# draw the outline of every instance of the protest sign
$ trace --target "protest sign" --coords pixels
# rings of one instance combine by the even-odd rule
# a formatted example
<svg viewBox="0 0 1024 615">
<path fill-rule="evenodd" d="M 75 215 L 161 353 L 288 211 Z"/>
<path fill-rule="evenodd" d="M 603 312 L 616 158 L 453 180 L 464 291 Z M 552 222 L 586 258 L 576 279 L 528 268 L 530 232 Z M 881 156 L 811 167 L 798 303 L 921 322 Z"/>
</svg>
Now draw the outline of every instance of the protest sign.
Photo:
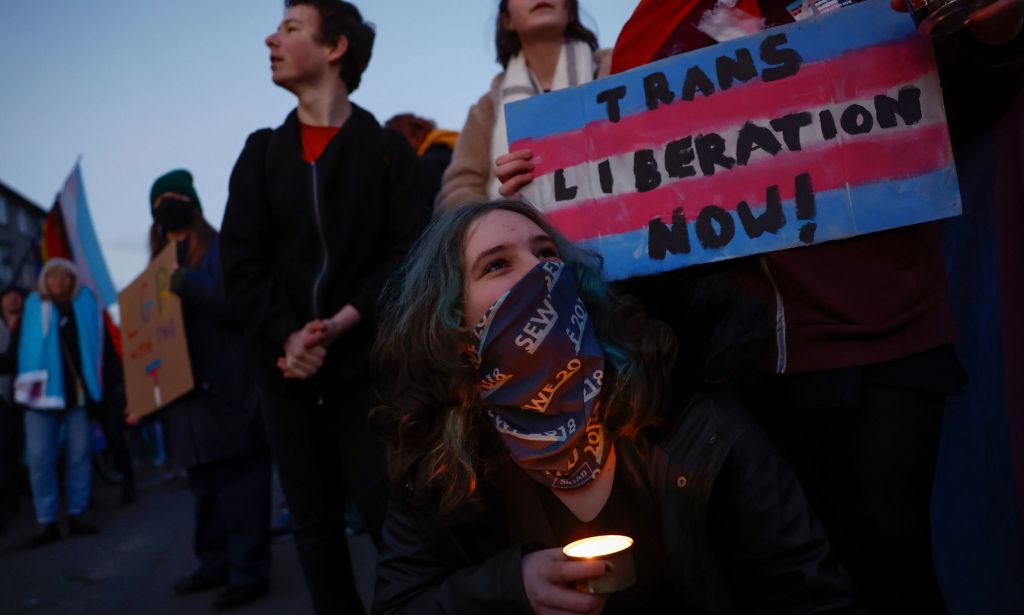
<svg viewBox="0 0 1024 615">
<path fill-rule="evenodd" d="M 918 34 L 909 16 L 892 11 L 887 0 L 870 0 L 822 16 L 660 61 L 578 87 L 533 97 L 506 106 L 510 150 L 533 150 L 534 180 L 523 192 L 565 235 L 604 255 L 606 278 L 617 279 L 665 271 L 690 265 L 811 244 L 957 215 L 961 205 L 931 40 Z"/>
<path fill-rule="evenodd" d="M 151 263 L 143 273 L 119 293 L 124 370 L 127 396 L 127 411 L 133 417 L 138 418 L 151 413 L 190 391 L 193 387 L 192 373 L 185 336 L 180 299 L 170 291 L 170 278 L 176 261 L 175 244 L 171 243 Z"/>
</svg>

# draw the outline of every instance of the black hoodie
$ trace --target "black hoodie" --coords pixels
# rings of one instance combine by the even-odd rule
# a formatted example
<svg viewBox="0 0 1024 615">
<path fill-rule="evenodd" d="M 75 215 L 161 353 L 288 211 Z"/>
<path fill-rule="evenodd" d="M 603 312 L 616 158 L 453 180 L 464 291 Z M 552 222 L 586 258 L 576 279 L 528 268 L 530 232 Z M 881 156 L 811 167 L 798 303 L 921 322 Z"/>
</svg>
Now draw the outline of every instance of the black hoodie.
<svg viewBox="0 0 1024 615">
<path fill-rule="evenodd" d="M 289 335 L 311 320 L 329 318 L 348 303 L 357 309 L 363 320 L 333 343 L 319 380 L 340 384 L 365 378 L 367 358 L 377 300 L 387 277 L 401 260 L 425 222 L 430 204 L 418 202 L 413 153 L 399 135 L 383 130 L 370 113 L 353 104 L 352 114 L 313 164 L 303 161 L 299 120 L 294 110 L 277 130 L 263 129 L 250 135 L 232 173 L 221 235 L 221 252 L 226 290 L 244 325 L 260 371 L 272 384 L 281 380 L 274 363 Z"/>
</svg>

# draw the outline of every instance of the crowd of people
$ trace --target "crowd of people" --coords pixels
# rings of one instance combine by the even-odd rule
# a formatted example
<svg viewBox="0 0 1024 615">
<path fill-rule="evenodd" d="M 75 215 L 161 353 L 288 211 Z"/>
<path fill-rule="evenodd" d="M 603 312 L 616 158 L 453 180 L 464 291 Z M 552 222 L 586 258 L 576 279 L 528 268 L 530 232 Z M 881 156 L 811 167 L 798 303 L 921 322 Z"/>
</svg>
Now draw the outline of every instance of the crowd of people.
<svg viewBox="0 0 1024 615">
<path fill-rule="evenodd" d="M 279 127 L 249 134 L 231 174 L 227 207 L 219 233 L 206 221 L 190 172 L 177 168 L 154 180 L 150 197 L 152 257 L 173 243 L 177 255 L 170 290 L 181 298 L 195 389 L 156 414 L 195 501 L 193 549 L 199 566 L 173 586 L 181 594 L 225 587 L 213 604 L 224 610 L 259 599 L 270 587 L 271 471 L 279 476 L 306 585 L 317 614 L 363 612 L 348 554 L 345 528 L 357 518 L 379 548 L 372 613 L 653 612 L 666 603 L 690 612 L 945 612 L 931 548 L 930 503 L 945 399 L 964 385 L 937 222 L 611 283 L 602 280 L 601 257 L 572 243 L 519 194 L 533 179 L 532 151 L 509 151 L 504 105 L 721 42 L 701 22 L 718 0 L 642 0 L 610 50 L 581 22 L 579 0 L 499 0 L 495 28 L 496 59 L 502 68 L 456 134 L 410 112 L 380 123 L 351 99 L 370 63 L 376 30 L 345 0 L 286 0 L 283 20 L 267 40 L 274 84 L 295 95 L 296 106 Z M 38 290 L 1 293 L 0 512 L 16 490 L 22 433 L 40 546 L 59 538 L 58 453 L 66 448 L 64 485 L 69 532 L 95 533 L 87 517 L 91 475 L 90 415 L 107 432 L 129 503 L 137 496 L 125 441 L 123 375 L 96 298 L 67 259 L 50 259 L 40 272 Z M 1006 112 L 1024 84 L 1024 1 L 1000 0 L 974 13 L 972 25 L 935 43 L 955 152 Z M 613 595 L 578 592 L 571 584 L 610 572 L 602 561 L 567 561 L 560 547 L 596 533 L 633 536 L 637 583 Z M 739 0 L 732 9 L 766 28 L 794 21 L 782 0 Z"/>
</svg>

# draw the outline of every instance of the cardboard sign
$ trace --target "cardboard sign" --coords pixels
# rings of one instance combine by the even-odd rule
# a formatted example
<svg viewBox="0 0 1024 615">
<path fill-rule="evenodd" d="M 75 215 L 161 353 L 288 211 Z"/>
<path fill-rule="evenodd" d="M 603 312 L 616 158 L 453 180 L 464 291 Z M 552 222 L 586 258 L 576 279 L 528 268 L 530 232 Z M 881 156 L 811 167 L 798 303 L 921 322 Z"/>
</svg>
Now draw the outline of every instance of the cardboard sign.
<svg viewBox="0 0 1024 615">
<path fill-rule="evenodd" d="M 171 242 L 140 276 L 119 293 L 118 298 L 120 308 L 123 357 L 128 413 L 137 418 L 152 413 L 193 389 L 192 371 L 188 352 L 180 299 L 170 291 L 170 278 L 176 261 L 175 244 Z"/>
<path fill-rule="evenodd" d="M 506 105 L 510 150 L 532 149 L 535 180 L 523 192 L 566 236 L 604 255 L 606 278 L 617 279 L 665 271 L 695 264 L 807 245 L 958 215 L 962 209 L 931 40 L 917 34 L 910 16 L 892 11 L 887 0 L 870 0 L 819 17 L 674 57 L 574 88 L 541 95 Z"/>
</svg>

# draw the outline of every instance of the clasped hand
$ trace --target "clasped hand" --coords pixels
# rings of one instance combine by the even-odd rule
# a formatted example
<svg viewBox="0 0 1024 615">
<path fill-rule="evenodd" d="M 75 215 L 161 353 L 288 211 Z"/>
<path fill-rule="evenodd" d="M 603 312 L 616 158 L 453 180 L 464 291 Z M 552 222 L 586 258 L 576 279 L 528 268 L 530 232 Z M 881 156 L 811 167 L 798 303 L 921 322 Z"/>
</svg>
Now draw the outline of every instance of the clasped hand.
<svg viewBox="0 0 1024 615">
<path fill-rule="evenodd" d="M 330 320 L 315 320 L 309 322 L 301 329 L 290 334 L 284 345 L 284 356 L 277 358 L 277 365 L 286 379 L 307 379 L 313 376 L 322 366 L 326 357 L 328 344 L 337 336 L 337 326 Z"/>
</svg>

